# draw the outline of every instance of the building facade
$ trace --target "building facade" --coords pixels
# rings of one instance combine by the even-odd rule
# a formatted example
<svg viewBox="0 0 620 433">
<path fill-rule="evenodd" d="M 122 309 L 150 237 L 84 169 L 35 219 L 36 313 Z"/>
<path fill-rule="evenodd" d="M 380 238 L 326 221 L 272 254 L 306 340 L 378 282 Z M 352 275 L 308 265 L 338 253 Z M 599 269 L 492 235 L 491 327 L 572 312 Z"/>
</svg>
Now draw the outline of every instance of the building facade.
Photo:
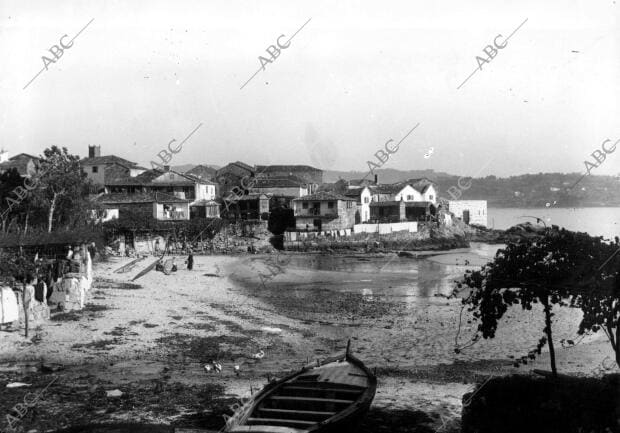
<svg viewBox="0 0 620 433">
<path fill-rule="evenodd" d="M 487 200 L 452 200 L 448 202 L 448 209 L 455 217 L 460 219 L 467 224 L 473 224 L 487 227 Z"/>
<path fill-rule="evenodd" d="M 320 192 L 298 198 L 293 200 L 296 229 L 317 231 L 351 229 L 355 224 L 358 211 L 355 199 L 334 193 L 330 192 Z"/>
</svg>

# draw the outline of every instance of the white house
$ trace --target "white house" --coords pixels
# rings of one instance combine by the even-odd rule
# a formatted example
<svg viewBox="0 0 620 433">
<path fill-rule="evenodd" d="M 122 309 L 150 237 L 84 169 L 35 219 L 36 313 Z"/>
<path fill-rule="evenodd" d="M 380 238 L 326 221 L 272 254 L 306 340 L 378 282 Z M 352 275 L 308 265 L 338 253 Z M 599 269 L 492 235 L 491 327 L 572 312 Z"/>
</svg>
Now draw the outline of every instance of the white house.
<svg viewBox="0 0 620 433">
<path fill-rule="evenodd" d="M 385 201 L 403 201 L 407 202 L 420 201 L 424 201 L 423 195 L 411 185 L 407 183 L 398 183 L 394 184 L 384 184 L 372 186 L 369 188 L 372 195 L 372 201 L 380 202 Z"/>
<path fill-rule="evenodd" d="M 364 223 L 370 220 L 370 204 L 372 201 L 373 195 L 369 187 L 365 186 L 361 188 L 350 189 L 344 194 L 346 197 L 353 198 L 357 201 L 357 205 L 359 210 L 360 218 L 360 222 Z"/>
<path fill-rule="evenodd" d="M 473 224 L 487 227 L 487 200 L 454 200 L 448 202 L 448 210 L 456 217 L 460 219 L 467 224 Z"/>
</svg>

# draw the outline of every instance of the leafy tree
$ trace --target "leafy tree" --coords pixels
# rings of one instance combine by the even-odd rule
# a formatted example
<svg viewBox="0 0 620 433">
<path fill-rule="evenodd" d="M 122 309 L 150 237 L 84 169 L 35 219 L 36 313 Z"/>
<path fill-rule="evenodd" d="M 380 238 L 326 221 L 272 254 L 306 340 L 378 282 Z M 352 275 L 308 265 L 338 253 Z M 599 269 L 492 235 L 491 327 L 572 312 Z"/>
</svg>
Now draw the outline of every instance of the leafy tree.
<svg viewBox="0 0 620 433">
<path fill-rule="evenodd" d="M 16 214 L 15 204 L 18 198 L 15 193 L 16 188 L 22 186 L 23 180 L 21 176 L 15 167 L 0 174 L 0 203 L 2 203 L 0 214 L 0 217 L 2 221 L 2 231 L 5 232 L 7 223 L 9 219 Z"/>
<path fill-rule="evenodd" d="M 88 187 L 85 174 L 80 167 L 79 156 L 69 154 L 66 148 L 61 148 L 54 146 L 44 150 L 44 159 L 41 161 L 39 187 L 34 191 L 38 204 L 47 210 L 47 231 L 52 232 L 54 217 L 56 213 L 68 220 L 74 218 L 81 213 L 87 212 L 89 208 L 86 202 Z"/>
<path fill-rule="evenodd" d="M 463 301 L 478 323 L 477 333 L 484 338 L 494 338 L 499 321 L 510 306 L 520 304 L 523 309 L 532 310 L 532 304 L 541 303 L 544 318 L 543 337 L 539 340 L 537 348 L 531 351 L 518 362 L 523 363 L 539 354 L 546 343 L 549 349 L 552 374 L 557 375 L 552 328 L 553 310 L 555 306 L 581 307 L 584 311 L 584 317 L 578 332 L 596 331 L 604 326 L 618 358 L 618 319 L 620 312 L 618 289 L 618 261 L 613 255 L 617 247 L 604 242 L 601 237 L 592 237 L 585 233 L 577 233 L 554 227 L 539 237 L 509 244 L 506 248 L 498 251 L 493 261 L 476 271 L 467 271 L 462 282 L 472 291 Z"/>
</svg>

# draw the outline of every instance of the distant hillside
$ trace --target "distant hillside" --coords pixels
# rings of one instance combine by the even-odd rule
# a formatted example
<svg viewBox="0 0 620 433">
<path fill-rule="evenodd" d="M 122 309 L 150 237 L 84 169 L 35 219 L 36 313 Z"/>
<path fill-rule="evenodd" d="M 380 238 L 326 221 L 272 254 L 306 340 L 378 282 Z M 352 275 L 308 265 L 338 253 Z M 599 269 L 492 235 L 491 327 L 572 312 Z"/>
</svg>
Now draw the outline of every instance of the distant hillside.
<svg viewBox="0 0 620 433">
<path fill-rule="evenodd" d="M 459 176 L 432 170 L 411 170 L 381 169 L 376 171 L 379 183 L 392 183 L 413 178 L 426 177 L 437 183 L 439 196 L 448 199 L 487 199 L 489 207 L 545 207 L 547 203 L 556 207 L 581 207 L 620 206 L 620 176 L 602 176 L 592 175 L 584 177 L 575 187 L 571 188 L 581 177 L 582 173 L 550 173 L 528 174 L 503 178 L 492 176 L 481 178 L 463 178 L 459 189 Z M 352 172 L 324 171 L 324 182 L 334 182 L 341 178 L 347 180 L 362 179 L 368 172 Z M 454 197 L 449 194 L 449 190 L 453 193 Z M 471 186 L 467 186 L 471 180 Z"/>
<path fill-rule="evenodd" d="M 600 176 L 592 175 L 582 178 L 582 173 L 540 173 L 498 178 L 494 176 L 472 179 L 470 188 L 462 191 L 461 199 L 486 199 L 490 207 L 543 207 L 548 204 L 557 207 L 581 207 L 620 206 L 620 178 L 612 176 Z M 437 182 L 441 191 L 440 196 L 452 199 L 447 190 L 452 187 L 458 188 L 458 176 L 439 178 Z M 467 187 L 469 179 L 463 179 L 461 185 Z M 452 188 L 454 195 L 459 194 Z"/>
<path fill-rule="evenodd" d="M 431 169 L 425 170 L 400 170 L 387 168 L 375 170 L 374 173 L 377 174 L 379 183 L 395 183 L 406 179 L 426 177 L 432 180 L 437 180 L 438 178 L 451 176 L 450 174 L 442 172 L 437 172 Z M 368 171 L 363 172 L 359 171 L 337 171 L 325 170 L 323 176 L 323 180 L 330 183 L 338 181 L 340 179 L 348 180 L 361 179 L 368 175 L 367 178 L 373 180 L 373 176 L 368 174 Z"/>
</svg>

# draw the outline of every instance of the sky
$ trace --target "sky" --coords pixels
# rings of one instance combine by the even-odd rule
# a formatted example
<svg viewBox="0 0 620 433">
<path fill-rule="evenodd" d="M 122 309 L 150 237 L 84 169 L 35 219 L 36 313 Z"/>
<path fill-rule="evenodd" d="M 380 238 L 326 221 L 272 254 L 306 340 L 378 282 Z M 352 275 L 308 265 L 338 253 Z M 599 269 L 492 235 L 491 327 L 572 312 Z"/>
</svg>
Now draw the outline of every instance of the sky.
<svg viewBox="0 0 620 433">
<path fill-rule="evenodd" d="M 404 139 L 382 168 L 437 170 L 455 174 L 504 176 L 543 172 L 585 172 L 585 163 L 606 139 L 620 140 L 620 36 L 617 1 L 406 1 L 137 1 L 46 1 L 0 0 L 0 146 L 13 155 L 22 152 L 38 155 L 51 145 L 66 146 L 70 152 L 86 157 L 89 145 L 100 145 L 103 155 L 114 154 L 148 167 L 174 138 L 178 144 L 195 130 L 168 164 L 223 164 L 238 160 L 251 164 L 306 164 L 329 170 L 368 170 L 368 160 L 379 164 L 374 153 Z M 591 174 L 620 174 L 620 146 Z M 266 50 L 281 37 L 282 46 L 293 35 L 290 45 L 273 58 Z M 48 50 L 63 38 L 64 46 L 74 37 L 73 45 L 56 58 Z M 496 40 L 503 47 L 490 57 L 482 51 Z"/>
</svg>

